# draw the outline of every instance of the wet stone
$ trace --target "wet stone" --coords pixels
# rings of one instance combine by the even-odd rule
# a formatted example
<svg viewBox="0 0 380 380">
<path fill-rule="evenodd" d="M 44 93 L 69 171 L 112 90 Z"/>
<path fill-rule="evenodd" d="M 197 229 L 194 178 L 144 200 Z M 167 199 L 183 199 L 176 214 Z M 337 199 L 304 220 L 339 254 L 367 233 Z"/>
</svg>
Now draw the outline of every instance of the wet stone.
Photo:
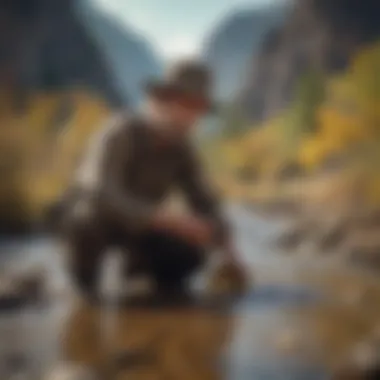
<svg viewBox="0 0 380 380">
<path fill-rule="evenodd" d="M 301 338 L 299 332 L 295 330 L 288 329 L 281 332 L 277 335 L 275 344 L 278 351 L 279 351 L 284 354 L 290 354 L 294 353 L 300 349 L 301 347 Z"/>
<path fill-rule="evenodd" d="M 319 248 L 322 252 L 334 250 L 341 245 L 348 232 L 345 226 L 343 225 L 339 225 L 326 231 L 322 234 L 321 235 L 318 240 L 319 240 L 318 244 Z"/>
<path fill-rule="evenodd" d="M 307 239 L 309 231 L 306 228 L 299 226 L 293 228 L 285 233 L 278 239 L 276 244 L 280 249 L 289 250 L 295 249 L 300 246 L 301 243 L 306 239 Z"/>
<path fill-rule="evenodd" d="M 46 297 L 47 280 L 44 271 L 30 270 L 32 271 L 22 271 L 14 273 L 4 274 L 0 275 L 0 311 L 4 310 L 21 308 L 28 305 L 34 305 L 43 301 Z"/>
<path fill-rule="evenodd" d="M 365 288 L 363 288 L 359 286 L 354 286 L 349 287 L 343 295 L 343 300 L 347 305 L 354 306 L 362 306 L 366 304 L 370 301 L 370 295 Z"/>
<path fill-rule="evenodd" d="M 369 268 L 374 269 L 380 269 L 380 246 L 371 248 L 365 247 L 357 247 L 353 248 L 349 254 L 349 259 L 352 264 L 355 264 L 361 267 Z"/>
<path fill-rule="evenodd" d="M 335 380 L 376 380 L 380 378 L 380 344 L 374 339 L 370 339 L 367 341 L 362 342 L 356 346 L 354 348 L 347 359 L 345 364 L 343 365 L 337 370 L 332 379 Z"/>
<path fill-rule="evenodd" d="M 29 358 L 25 355 L 21 353 L 17 354 L 8 355 L 2 358 L 0 362 L 0 377 L 5 378 L 9 380 L 16 379 L 30 379 L 27 375 L 30 369 L 30 364 Z"/>
<path fill-rule="evenodd" d="M 98 377 L 89 369 L 83 366 L 64 363 L 59 365 L 55 368 L 50 371 L 42 380 L 98 380 Z"/>
<path fill-rule="evenodd" d="M 210 276 L 209 280 L 207 284 L 207 291 L 212 294 L 232 294 L 236 295 L 245 293 L 252 286 L 253 282 L 253 278 L 246 273 L 242 268 L 238 267 L 233 264 L 225 263 L 220 263 L 214 270 L 209 276 Z"/>
</svg>

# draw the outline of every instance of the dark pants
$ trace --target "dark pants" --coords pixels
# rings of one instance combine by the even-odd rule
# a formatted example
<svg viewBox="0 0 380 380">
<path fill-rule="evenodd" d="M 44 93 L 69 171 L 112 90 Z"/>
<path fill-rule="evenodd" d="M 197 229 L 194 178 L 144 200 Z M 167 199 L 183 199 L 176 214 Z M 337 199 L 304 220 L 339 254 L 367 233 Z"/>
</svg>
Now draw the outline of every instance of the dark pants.
<svg viewBox="0 0 380 380">
<path fill-rule="evenodd" d="M 205 256 L 202 249 L 168 234 L 150 231 L 139 234 L 129 234 L 116 225 L 110 223 L 105 219 L 96 217 L 83 219 L 73 218 L 66 221 L 64 231 L 64 240 L 69 249 L 71 272 L 78 286 L 84 293 L 95 293 L 97 285 L 97 280 L 104 253 L 110 248 L 120 248 L 127 256 L 127 263 L 126 274 L 131 276 L 139 274 L 149 275 L 156 283 L 159 288 L 179 287 L 185 285 L 191 275 L 203 265 Z"/>
</svg>

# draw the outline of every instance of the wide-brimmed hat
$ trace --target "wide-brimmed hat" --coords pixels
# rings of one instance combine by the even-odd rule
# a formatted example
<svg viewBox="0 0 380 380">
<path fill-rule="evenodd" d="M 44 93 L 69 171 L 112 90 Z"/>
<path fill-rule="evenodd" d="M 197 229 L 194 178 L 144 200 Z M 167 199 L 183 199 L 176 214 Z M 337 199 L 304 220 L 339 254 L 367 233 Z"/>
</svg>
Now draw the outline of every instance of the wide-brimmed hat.
<svg viewBox="0 0 380 380">
<path fill-rule="evenodd" d="M 214 108 L 211 94 L 212 88 L 212 79 L 210 70 L 202 63 L 194 61 L 183 61 L 175 64 L 169 68 L 163 79 L 152 79 L 147 82 L 146 89 L 148 93 L 162 99 L 179 98 L 187 101 L 189 105 L 199 106 L 209 110 Z"/>
</svg>

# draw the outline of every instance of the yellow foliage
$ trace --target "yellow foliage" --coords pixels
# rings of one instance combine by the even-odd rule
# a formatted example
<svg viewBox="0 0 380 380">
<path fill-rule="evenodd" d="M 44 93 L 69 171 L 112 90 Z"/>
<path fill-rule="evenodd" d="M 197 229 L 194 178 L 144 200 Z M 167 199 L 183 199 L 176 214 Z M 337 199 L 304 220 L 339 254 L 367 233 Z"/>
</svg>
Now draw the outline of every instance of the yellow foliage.
<svg viewBox="0 0 380 380">
<path fill-rule="evenodd" d="M 380 170 L 376 169 L 380 166 L 380 155 L 376 153 L 380 146 L 380 42 L 366 47 L 354 57 L 347 70 L 328 79 L 325 85 L 325 97 L 316 110 L 315 128 L 309 132 L 307 126 L 296 130 L 297 135 L 290 150 L 286 150 L 286 140 L 292 129 L 284 121 L 292 123 L 292 118 L 284 119 L 280 117 L 266 121 L 264 124 L 252 128 L 238 139 L 226 143 L 227 147 L 224 153 L 231 167 L 237 169 L 243 166 L 256 169 L 261 178 L 268 178 L 280 168 L 286 166 L 286 162 L 294 162 L 294 158 L 305 170 L 312 171 L 317 168 L 330 158 L 344 158 L 349 169 L 357 168 L 361 173 L 368 171 L 365 180 L 361 181 L 361 186 L 370 201 L 380 204 Z M 295 106 L 284 112 L 296 118 L 298 110 Z"/>
<path fill-rule="evenodd" d="M 222 154 L 225 158 L 229 166 L 233 168 L 237 168 L 242 166 L 243 165 L 244 165 L 247 160 L 247 151 L 241 148 L 241 143 L 238 139 L 230 141 L 226 141 L 224 144 L 223 143 L 221 148 L 222 150 Z"/>
<path fill-rule="evenodd" d="M 306 140 L 300 148 L 299 156 L 300 162 L 309 168 L 318 166 L 329 154 L 341 154 L 349 152 L 364 143 L 380 137 L 380 80 L 378 69 L 380 62 L 380 45 L 376 44 L 363 50 L 353 61 L 347 72 L 329 80 L 327 84 L 326 99 L 319 109 L 317 115 L 317 132 L 310 140 Z"/>
<path fill-rule="evenodd" d="M 23 207 L 29 211 L 29 215 L 32 219 L 40 217 L 45 207 L 53 202 L 66 187 L 78 159 L 90 135 L 100 126 L 102 121 L 110 113 L 104 102 L 83 92 L 74 92 L 72 93 L 45 93 L 37 94 L 28 100 L 23 113 L 8 112 L 0 113 L 0 159 L 3 167 L 7 168 L 7 181 L 3 181 L 0 187 L 0 198 L 4 201 L 12 192 L 20 195 Z M 62 102 L 68 100 L 72 106 L 68 111 L 68 115 L 61 120 L 57 120 Z M 9 105 L 0 90 L 0 108 L 7 110 Z"/>
<path fill-rule="evenodd" d="M 324 140 L 320 137 L 316 136 L 306 140 L 301 144 L 298 155 L 298 161 L 305 169 L 310 170 L 315 169 L 318 165 L 322 163 L 323 159 L 326 157 L 329 152 Z"/>
<path fill-rule="evenodd" d="M 319 132 L 326 142 L 332 142 L 339 148 L 343 148 L 361 141 L 367 140 L 370 136 L 370 131 L 366 128 L 363 127 L 363 121 L 360 116 L 362 115 L 345 113 L 326 105 L 319 110 L 318 120 L 319 126 Z"/>
<path fill-rule="evenodd" d="M 380 176 L 376 177 L 372 177 L 370 183 L 367 188 L 367 195 L 369 203 L 372 204 L 379 205 L 380 201 Z"/>
</svg>

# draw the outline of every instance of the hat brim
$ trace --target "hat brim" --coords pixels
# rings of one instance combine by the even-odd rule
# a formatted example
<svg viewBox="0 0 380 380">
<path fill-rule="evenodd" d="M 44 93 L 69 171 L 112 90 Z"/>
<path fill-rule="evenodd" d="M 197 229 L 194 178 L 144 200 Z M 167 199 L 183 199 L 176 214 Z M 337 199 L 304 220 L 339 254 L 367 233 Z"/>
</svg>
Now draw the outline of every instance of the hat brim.
<svg viewBox="0 0 380 380">
<path fill-rule="evenodd" d="M 145 92 L 159 99 L 167 99 L 182 98 L 188 101 L 189 107 L 200 108 L 204 109 L 208 112 L 216 112 L 217 108 L 216 104 L 210 99 L 206 97 L 195 96 L 187 91 L 182 87 L 175 84 L 153 79 L 150 79 L 145 84 Z"/>
</svg>

